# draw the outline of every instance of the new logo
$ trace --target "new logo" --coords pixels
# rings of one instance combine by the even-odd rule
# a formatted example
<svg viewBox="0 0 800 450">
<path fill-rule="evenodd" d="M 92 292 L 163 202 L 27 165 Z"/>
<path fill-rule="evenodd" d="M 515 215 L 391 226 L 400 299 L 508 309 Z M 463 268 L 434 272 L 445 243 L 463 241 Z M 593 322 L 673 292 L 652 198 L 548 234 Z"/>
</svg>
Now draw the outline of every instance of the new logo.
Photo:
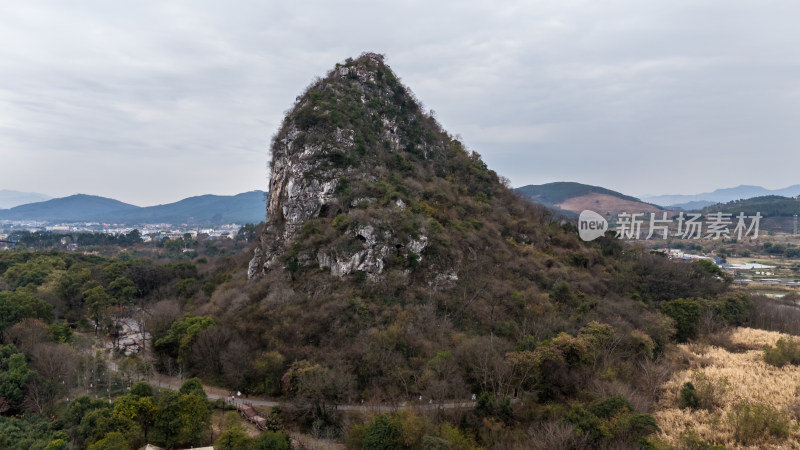
<svg viewBox="0 0 800 450">
<path fill-rule="evenodd" d="M 608 228 L 608 223 L 604 217 L 593 211 L 589 210 L 585 210 L 580 213 L 578 223 L 578 227 L 580 238 L 585 241 L 591 241 L 599 237 L 603 236 Z"/>
</svg>

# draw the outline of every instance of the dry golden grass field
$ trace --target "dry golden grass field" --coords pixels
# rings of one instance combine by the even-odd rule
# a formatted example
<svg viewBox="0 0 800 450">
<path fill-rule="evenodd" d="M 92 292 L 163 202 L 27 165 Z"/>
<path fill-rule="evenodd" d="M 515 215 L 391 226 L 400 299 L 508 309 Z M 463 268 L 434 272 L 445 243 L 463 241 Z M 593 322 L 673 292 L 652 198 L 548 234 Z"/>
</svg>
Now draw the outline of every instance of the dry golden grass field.
<svg viewBox="0 0 800 450">
<path fill-rule="evenodd" d="M 762 347 L 766 345 L 774 345 L 780 337 L 791 338 L 781 333 L 744 328 L 739 328 L 723 338 L 712 340 L 716 345 L 695 343 L 679 345 L 679 350 L 689 368 L 678 372 L 662 386 L 662 394 L 654 415 L 661 430 L 658 438 L 673 448 L 700 448 L 690 445 L 690 441 L 700 441 L 712 445 L 723 445 L 727 448 L 776 449 L 789 448 L 800 449 L 800 367 L 792 365 L 777 367 L 764 363 Z M 693 408 L 682 407 L 681 390 L 686 382 L 692 382 L 701 398 L 701 406 Z M 753 417 L 764 419 L 764 415 L 768 416 L 765 422 L 770 424 L 765 431 L 755 426 Z"/>
</svg>

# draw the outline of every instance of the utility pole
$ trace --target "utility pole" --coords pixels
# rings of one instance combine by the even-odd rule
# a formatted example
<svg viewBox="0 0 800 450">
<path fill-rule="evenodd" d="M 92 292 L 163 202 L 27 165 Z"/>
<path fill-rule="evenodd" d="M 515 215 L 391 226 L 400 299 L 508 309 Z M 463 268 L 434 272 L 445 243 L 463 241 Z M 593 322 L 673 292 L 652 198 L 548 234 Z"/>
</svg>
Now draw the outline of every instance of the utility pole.
<svg viewBox="0 0 800 450">
<path fill-rule="evenodd" d="M 794 234 L 797 235 L 798 233 L 798 216 L 796 213 L 794 216 Z"/>
<path fill-rule="evenodd" d="M 110 390 L 111 386 L 111 369 L 109 366 L 107 369 L 108 379 L 107 389 L 108 395 L 108 399 L 110 405 L 112 403 L 111 398 Z"/>
</svg>

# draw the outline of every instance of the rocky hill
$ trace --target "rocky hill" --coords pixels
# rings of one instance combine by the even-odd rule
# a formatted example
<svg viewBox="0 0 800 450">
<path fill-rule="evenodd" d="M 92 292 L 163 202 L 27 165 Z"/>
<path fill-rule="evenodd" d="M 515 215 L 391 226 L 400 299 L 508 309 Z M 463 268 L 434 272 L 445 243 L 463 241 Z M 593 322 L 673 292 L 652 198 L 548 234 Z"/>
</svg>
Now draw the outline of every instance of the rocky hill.
<svg viewBox="0 0 800 450">
<path fill-rule="evenodd" d="M 514 292 L 529 292 L 534 303 L 558 284 L 569 287 L 569 299 L 580 291 L 582 298 L 609 294 L 612 268 L 620 263 L 606 258 L 619 252 L 622 246 L 613 239 L 601 239 L 587 248 L 570 225 L 558 225 L 545 207 L 527 202 L 500 181 L 475 152 L 468 151 L 429 115 L 378 54 L 367 53 L 354 60 L 349 59 L 309 86 L 296 102 L 273 139 L 266 227 L 255 249 L 246 275 L 252 280 L 268 274 L 274 292 L 281 285 L 299 302 L 313 301 L 321 291 L 330 296 L 385 296 L 405 304 L 440 293 L 450 320 L 457 318 L 458 326 L 473 322 L 488 333 L 498 322 L 518 320 L 520 312 L 504 300 Z M 631 284 L 625 288 L 644 289 L 639 295 L 667 298 L 676 287 L 654 291 Z M 697 287 L 697 279 L 686 286 L 690 290 Z M 340 280 L 332 292 L 332 280 Z M 380 294 L 367 286 L 378 286 Z"/>
<path fill-rule="evenodd" d="M 491 406 L 452 418 L 483 443 L 487 425 L 501 422 L 524 431 L 531 422 L 568 419 L 569 403 L 599 401 L 618 392 L 637 400 L 636 412 L 645 412 L 656 399 L 643 371 L 659 364 L 654 358 L 666 349 L 675 331 L 671 320 L 659 312 L 662 303 L 680 298 L 715 298 L 727 288 L 707 267 L 675 263 L 607 236 L 583 244 L 572 224 L 555 220 L 548 209 L 519 197 L 474 153 L 440 127 L 377 54 L 368 53 L 338 65 L 302 92 L 273 139 L 266 227 L 250 259 L 214 277 L 224 281 L 207 297 L 198 297 L 185 305 L 193 314 L 212 316 L 219 329 L 208 340 L 237 354 L 256 354 L 251 366 L 236 363 L 233 368 L 208 362 L 209 352 L 198 349 L 183 360 L 188 373 L 302 399 L 314 407 L 305 410 L 307 424 L 334 435 L 342 428 L 336 402 L 363 400 L 398 404 L 423 398 L 431 403 L 483 393 Z M 623 429 L 615 435 L 598 435 L 593 445 L 631 444 L 648 431 Z M 495 396 L 508 397 L 525 391 L 525 408 L 500 412 Z M 263 384 L 262 369 L 274 363 L 282 382 Z M 591 420 L 627 423 L 622 416 L 601 419 L 591 415 Z"/>
<path fill-rule="evenodd" d="M 462 255 L 442 247 L 450 227 L 480 229 L 484 224 L 479 218 L 489 212 L 498 197 L 509 197 L 510 191 L 501 185 L 497 175 L 486 167 L 477 154 L 466 151 L 462 144 L 441 129 L 434 118 L 422 111 L 411 92 L 401 84 L 379 55 L 371 53 L 337 66 L 327 77 L 308 88 L 285 119 L 273 143 L 266 232 L 250 266 L 250 277 L 280 266 L 293 268 L 322 267 L 338 277 L 362 272 L 372 279 L 380 277 L 390 265 L 406 275 L 421 263 L 425 254 L 435 253 L 441 257 L 432 275 L 455 279 L 453 265 Z M 510 223 L 505 236 L 529 246 L 538 232 L 518 233 Z M 499 232 L 489 240 L 504 239 Z"/>
</svg>

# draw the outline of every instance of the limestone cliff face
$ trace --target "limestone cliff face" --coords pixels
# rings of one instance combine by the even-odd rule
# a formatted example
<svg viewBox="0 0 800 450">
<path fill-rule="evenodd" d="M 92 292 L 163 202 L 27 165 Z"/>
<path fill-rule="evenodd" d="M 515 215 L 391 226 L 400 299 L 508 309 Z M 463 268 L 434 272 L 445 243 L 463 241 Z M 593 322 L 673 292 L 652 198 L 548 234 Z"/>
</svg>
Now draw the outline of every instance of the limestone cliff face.
<svg viewBox="0 0 800 450">
<path fill-rule="evenodd" d="M 429 129 L 434 120 L 424 114 L 410 92 L 400 84 L 380 55 L 368 53 L 338 65 L 324 78 L 311 85 L 287 115 L 281 128 L 273 140 L 266 229 L 249 267 L 249 278 L 280 267 L 291 269 L 318 266 L 339 277 L 363 271 L 372 279 L 383 273 L 389 259 L 396 261 L 410 258 L 415 264 L 420 261 L 428 242 L 424 220 L 408 231 L 409 213 L 402 198 L 376 198 L 374 187 L 391 175 L 391 166 L 398 160 L 432 162 L 444 147 Z"/>
</svg>

